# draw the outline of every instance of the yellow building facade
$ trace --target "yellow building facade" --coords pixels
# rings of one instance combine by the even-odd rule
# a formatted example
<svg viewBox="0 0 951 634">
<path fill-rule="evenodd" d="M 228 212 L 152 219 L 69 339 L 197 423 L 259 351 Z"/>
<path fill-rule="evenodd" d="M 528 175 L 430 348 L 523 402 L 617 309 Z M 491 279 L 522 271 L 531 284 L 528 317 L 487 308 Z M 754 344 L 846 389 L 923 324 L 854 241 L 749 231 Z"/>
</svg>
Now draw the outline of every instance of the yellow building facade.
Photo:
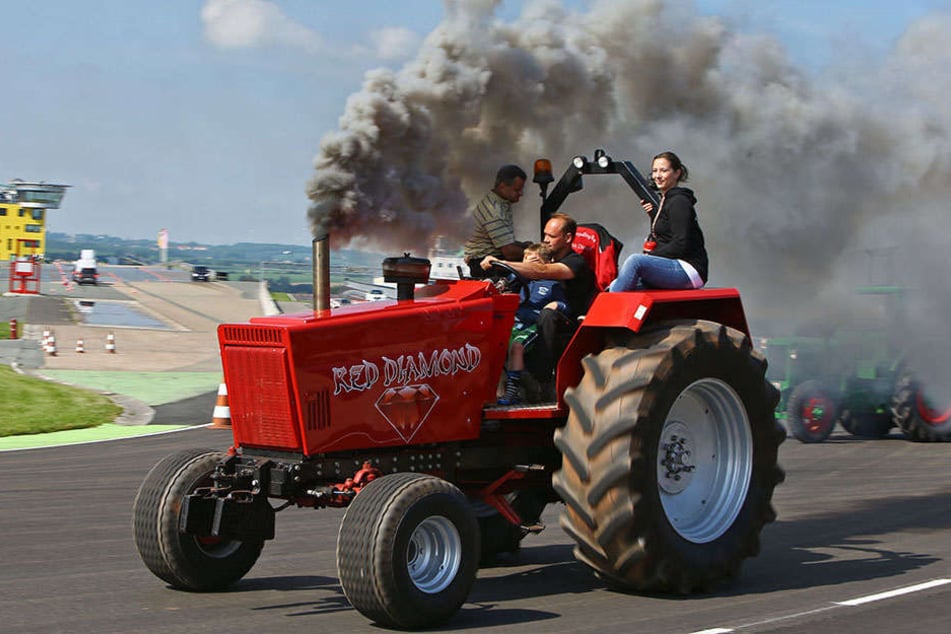
<svg viewBox="0 0 951 634">
<path fill-rule="evenodd" d="M 39 182 L 27 182 L 17 179 L 5 185 L 0 185 L 0 260 L 6 261 L 20 257 L 43 257 L 45 253 L 47 212 L 51 209 L 58 209 L 69 186 Z"/>
</svg>

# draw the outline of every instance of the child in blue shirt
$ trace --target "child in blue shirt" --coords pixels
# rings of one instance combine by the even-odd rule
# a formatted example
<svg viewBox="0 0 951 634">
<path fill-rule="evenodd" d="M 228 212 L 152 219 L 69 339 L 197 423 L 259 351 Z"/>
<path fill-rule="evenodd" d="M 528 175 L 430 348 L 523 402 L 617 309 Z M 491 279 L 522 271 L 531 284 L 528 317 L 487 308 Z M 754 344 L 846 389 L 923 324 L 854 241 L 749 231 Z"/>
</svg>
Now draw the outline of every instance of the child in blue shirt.
<svg viewBox="0 0 951 634">
<path fill-rule="evenodd" d="M 511 335 L 506 373 L 506 386 L 504 395 L 497 401 L 501 405 L 516 405 L 520 403 L 520 387 L 521 375 L 524 368 L 524 354 L 538 338 L 537 321 L 541 310 L 545 308 L 556 310 L 567 316 L 569 312 L 565 292 L 562 284 L 555 280 L 533 280 L 521 291 L 523 299 L 516 312 L 515 321 Z M 523 262 L 540 261 L 544 263 L 551 263 L 551 252 L 545 244 L 534 243 L 524 249 Z"/>
</svg>

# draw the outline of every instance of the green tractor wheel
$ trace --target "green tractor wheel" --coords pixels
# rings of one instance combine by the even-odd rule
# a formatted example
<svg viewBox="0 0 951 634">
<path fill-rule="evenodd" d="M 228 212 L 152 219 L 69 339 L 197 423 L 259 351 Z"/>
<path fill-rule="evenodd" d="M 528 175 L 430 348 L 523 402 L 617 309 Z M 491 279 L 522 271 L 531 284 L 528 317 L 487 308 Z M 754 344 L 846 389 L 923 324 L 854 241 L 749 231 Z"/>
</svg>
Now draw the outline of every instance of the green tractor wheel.
<svg viewBox="0 0 951 634">
<path fill-rule="evenodd" d="M 786 418 L 790 433 L 801 442 L 810 443 L 822 442 L 828 438 L 835 426 L 837 415 L 837 403 L 828 390 L 818 380 L 809 380 L 798 385 L 792 392 L 787 403 Z"/>
</svg>

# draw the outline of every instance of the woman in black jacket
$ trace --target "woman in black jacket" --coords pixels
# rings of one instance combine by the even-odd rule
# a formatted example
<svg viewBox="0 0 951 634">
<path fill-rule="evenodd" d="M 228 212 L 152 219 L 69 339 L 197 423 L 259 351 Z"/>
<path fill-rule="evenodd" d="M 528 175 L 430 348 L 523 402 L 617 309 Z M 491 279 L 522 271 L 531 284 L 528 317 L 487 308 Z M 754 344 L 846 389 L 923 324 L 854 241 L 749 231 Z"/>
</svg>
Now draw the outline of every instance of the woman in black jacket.
<svg viewBox="0 0 951 634">
<path fill-rule="evenodd" d="M 673 152 L 666 151 L 655 156 L 652 163 L 651 176 L 661 193 L 660 208 L 655 211 L 652 204 L 646 201 L 641 201 L 642 206 L 651 218 L 651 232 L 645 244 L 643 253 L 629 256 L 622 265 L 617 278 L 611 283 L 609 290 L 615 292 L 648 288 L 689 289 L 701 288 L 706 282 L 708 273 L 708 261 L 703 234 L 699 226 L 695 209 L 696 199 L 692 190 L 678 185 L 687 179 L 687 168 Z"/>
</svg>

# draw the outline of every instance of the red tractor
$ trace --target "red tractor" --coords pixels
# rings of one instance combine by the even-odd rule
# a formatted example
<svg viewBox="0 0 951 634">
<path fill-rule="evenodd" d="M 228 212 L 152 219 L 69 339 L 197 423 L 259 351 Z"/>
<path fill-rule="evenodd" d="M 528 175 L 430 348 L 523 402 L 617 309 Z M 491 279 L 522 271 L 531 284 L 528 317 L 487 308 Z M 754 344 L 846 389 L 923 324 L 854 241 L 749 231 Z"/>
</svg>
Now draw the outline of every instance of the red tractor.
<svg viewBox="0 0 951 634">
<path fill-rule="evenodd" d="M 507 407 L 494 405 L 519 295 L 500 292 L 490 280 L 429 280 L 429 261 L 408 256 L 383 261 L 384 277 L 398 285 L 398 299 L 329 309 L 328 243 L 314 240 L 315 310 L 219 326 L 219 340 L 233 428 L 233 446 L 225 451 L 189 450 L 165 458 L 145 477 L 134 502 L 133 527 L 136 546 L 148 569 L 175 588 L 211 592 L 233 585 L 251 569 L 274 530 L 276 512 L 289 507 L 347 507 L 337 539 L 337 565 L 341 586 L 350 603 L 369 619 L 384 626 L 408 629 L 432 626 L 450 618 L 466 600 L 481 561 L 496 553 L 516 550 L 524 535 L 542 529 L 539 519 L 547 502 L 563 502 L 561 525 L 576 543 L 574 555 L 614 587 L 645 592 L 688 593 L 708 590 L 738 574 L 743 559 L 758 553 L 760 530 L 776 517 L 771 502 L 774 487 L 784 479 L 776 458 L 784 433 L 773 417 L 779 393 L 765 380 L 766 361 L 752 346 L 740 297 L 735 288 L 598 294 L 557 363 L 555 402 Z M 581 174 L 620 174 L 643 197 L 644 182 L 631 163 L 613 161 L 600 150 L 593 162 L 578 156 L 549 197 L 545 194 L 552 175 L 542 167 L 534 179 L 542 184 L 543 216 L 581 185 Z"/>
</svg>

